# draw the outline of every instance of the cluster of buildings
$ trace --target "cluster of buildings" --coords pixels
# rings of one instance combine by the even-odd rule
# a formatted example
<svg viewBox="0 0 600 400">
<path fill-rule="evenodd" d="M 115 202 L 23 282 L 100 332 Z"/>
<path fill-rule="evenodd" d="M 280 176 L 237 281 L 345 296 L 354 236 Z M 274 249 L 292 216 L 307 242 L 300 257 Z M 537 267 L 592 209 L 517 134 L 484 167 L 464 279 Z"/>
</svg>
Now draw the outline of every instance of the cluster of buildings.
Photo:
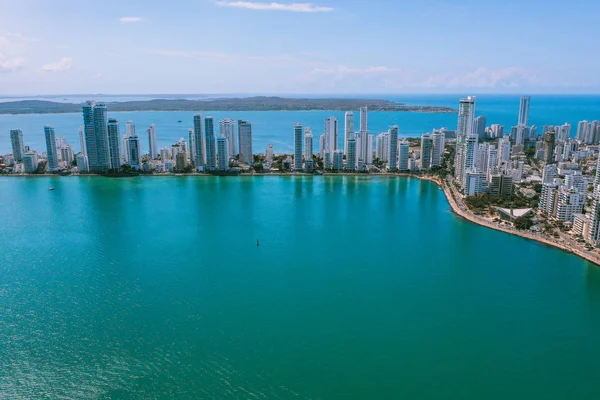
<svg viewBox="0 0 600 400">
<path fill-rule="evenodd" d="M 33 173 L 37 171 L 41 160 L 46 162 L 45 171 L 52 172 L 70 170 L 75 165 L 80 172 L 99 173 L 119 172 L 124 169 L 165 172 L 183 171 L 192 166 L 197 171 L 204 172 L 221 170 L 228 171 L 233 161 L 244 164 L 251 164 L 253 160 L 252 139 L 252 127 L 249 122 L 241 120 L 223 119 L 219 121 L 217 127 L 213 117 L 196 114 L 193 118 L 193 128 L 189 129 L 188 141 L 182 138 L 169 147 L 165 146 L 159 149 L 157 142 L 157 131 L 154 123 L 146 129 L 149 153 L 143 154 L 139 136 L 133 121 L 127 121 L 125 125 L 125 134 L 121 136 L 119 120 L 108 117 L 106 104 L 101 103 L 87 102 L 83 107 L 83 125 L 79 131 L 81 153 L 74 154 L 72 147 L 64 138 L 55 136 L 54 128 L 48 125 L 44 127 L 46 151 L 40 154 L 24 144 L 23 135 L 20 129 L 11 129 L 10 134 L 13 153 L 3 157 L 5 165 L 11 166 L 14 173 Z"/>
</svg>

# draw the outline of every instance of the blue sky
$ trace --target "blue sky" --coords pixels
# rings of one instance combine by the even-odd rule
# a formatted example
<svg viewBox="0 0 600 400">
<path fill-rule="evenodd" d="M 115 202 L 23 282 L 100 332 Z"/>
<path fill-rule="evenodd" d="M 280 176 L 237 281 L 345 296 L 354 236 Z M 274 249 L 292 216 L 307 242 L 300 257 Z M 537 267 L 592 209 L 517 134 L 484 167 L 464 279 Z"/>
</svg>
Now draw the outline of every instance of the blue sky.
<svg viewBox="0 0 600 400">
<path fill-rule="evenodd" d="M 596 0 L 506 0 L 502 1 L 358 0 L 270 1 L 156 0 L 87 1 L 57 0 L 0 0 L 0 95 L 70 94 L 229 93 L 305 93 L 309 94 L 380 93 L 600 93 L 600 1 Z"/>
</svg>

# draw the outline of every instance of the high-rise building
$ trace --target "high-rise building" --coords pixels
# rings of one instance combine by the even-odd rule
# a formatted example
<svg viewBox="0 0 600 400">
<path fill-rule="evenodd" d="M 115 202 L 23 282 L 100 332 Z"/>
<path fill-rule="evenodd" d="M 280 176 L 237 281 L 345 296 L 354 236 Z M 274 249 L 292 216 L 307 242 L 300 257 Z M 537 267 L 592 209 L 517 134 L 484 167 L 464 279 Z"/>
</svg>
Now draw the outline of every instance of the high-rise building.
<svg viewBox="0 0 600 400">
<path fill-rule="evenodd" d="M 421 170 L 428 170 L 431 166 L 432 146 L 432 142 L 431 135 L 427 134 L 423 134 L 421 137 Z"/>
<path fill-rule="evenodd" d="M 22 162 L 25 151 L 23 137 L 21 129 L 10 129 L 10 133 L 13 155 L 15 162 Z"/>
<path fill-rule="evenodd" d="M 57 148 L 57 153 L 58 157 L 62 162 L 67 164 L 67 166 L 72 163 L 75 158 L 73 150 L 71 146 L 72 145 L 66 144 L 68 145 Z"/>
<path fill-rule="evenodd" d="M 502 125 L 496 124 L 492 124 L 490 127 L 490 133 L 491 131 L 490 137 L 493 138 L 500 138 L 503 136 L 504 132 L 504 128 Z"/>
<path fill-rule="evenodd" d="M 183 171 L 188 165 L 188 160 L 187 155 L 185 151 L 179 151 L 175 157 L 175 169 L 179 171 Z"/>
<path fill-rule="evenodd" d="M 374 151 L 373 153 L 374 139 L 374 135 L 368 133 L 367 138 L 367 151 L 366 155 L 365 162 L 368 166 L 373 164 L 373 159 Z"/>
<path fill-rule="evenodd" d="M 345 113 L 344 124 L 344 155 L 347 155 L 347 143 L 349 139 L 353 137 L 354 131 L 354 113 L 350 111 Z"/>
<path fill-rule="evenodd" d="M 558 128 L 557 141 L 565 141 L 565 142 L 569 140 L 571 128 L 571 125 L 567 123 L 566 123 Z"/>
<path fill-rule="evenodd" d="M 49 172 L 54 172 L 58 170 L 58 161 L 56 147 L 56 141 L 54 129 L 51 126 L 47 125 L 44 128 L 46 144 L 47 154 L 47 163 Z"/>
<path fill-rule="evenodd" d="M 214 128 L 214 118 L 209 116 L 204 118 L 205 126 L 205 141 L 206 163 L 206 167 L 208 170 L 212 170 L 216 169 L 217 165 L 216 154 L 216 148 Z"/>
<path fill-rule="evenodd" d="M 465 195 L 470 196 L 476 195 L 487 191 L 487 182 L 485 178 L 485 174 L 482 172 L 474 169 L 470 169 L 465 172 L 464 185 L 463 190 Z"/>
<path fill-rule="evenodd" d="M 460 180 L 463 188 L 463 191 L 467 189 L 467 183 L 466 176 L 467 172 L 471 172 L 475 170 L 476 151 L 478 143 L 478 137 L 473 134 L 467 136 L 466 140 L 463 145 L 462 160 L 462 170 L 461 168 L 462 176 Z"/>
<path fill-rule="evenodd" d="M 410 144 L 405 140 L 399 141 L 399 145 L 396 146 L 398 150 L 398 170 L 403 172 L 410 170 L 409 161 L 409 150 Z M 392 144 L 389 148 L 394 147 Z"/>
<path fill-rule="evenodd" d="M 190 162 L 195 163 L 195 153 L 196 149 L 195 144 L 195 137 L 193 128 L 188 129 L 189 150 L 188 155 Z"/>
<path fill-rule="evenodd" d="M 360 131 L 368 131 L 368 110 L 366 106 L 360 108 Z"/>
<path fill-rule="evenodd" d="M 343 170 L 343 150 L 335 150 L 333 154 L 333 166 L 332 166 L 334 170 L 339 171 Z"/>
<path fill-rule="evenodd" d="M 510 160 L 510 144 L 509 137 L 508 135 L 504 135 L 498 144 L 498 165 L 499 165 Z"/>
<path fill-rule="evenodd" d="M 466 170 L 475 168 L 471 161 L 475 161 L 466 154 L 468 150 L 466 147 L 467 138 L 475 137 L 475 145 L 477 142 L 477 137 L 474 133 L 474 123 L 475 101 L 475 97 L 469 96 L 469 97 L 460 99 L 459 105 L 457 129 L 456 154 L 455 159 L 455 177 L 464 188 L 464 181 Z"/>
<path fill-rule="evenodd" d="M 480 116 L 474 119 L 474 133 L 480 138 L 484 138 L 485 136 L 486 123 L 486 119 L 484 116 Z"/>
<path fill-rule="evenodd" d="M 546 132 L 544 138 L 544 160 L 548 165 L 555 162 L 554 156 L 555 144 L 555 131 Z"/>
<path fill-rule="evenodd" d="M 30 150 L 29 151 L 25 151 L 25 152 L 22 157 L 22 160 L 25 174 L 26 173 L 31 173 L 35 172 L 38 168 L 38 158 L 37 153 L 34 152 Z"/>
<path fill-rule="evenodd" d="M 79 130 L 80 145 L 81 151 L 82 154 L 86 161 L 86 166 L 87 164 L 87 149 L 85 137 L 85 130 L 84 126 L 81 126 Z"/>
<path fill-rule="evenodd" d="M 375 157 L 382 162 L 387 162 L 388 160 L 389 153 L 390 137 L 389 132 L 385 132 L 380 134 L 376 136 Z"/>
<path fill-rule="evenodd" d="M 140 170 L 142 163 L 141 159 L 142 159 L 140 140 L 138 135 L 134 133 L 127 135 L 127 155 L 128 165 L 135 169 Z"/>
<path fill-rule="evenodd" d="M 151 124 L 148 128 L 147 130 L 149 147 L 149 154 L 151 159 L 156 159 L 158 158 L 159 150 L 157 143 L 156 130 L 156 126 L 155 124 Z"/>
<path fill-rule="evenodd" d="M 487 160 L 487 164 L 484 170 L 485 173 L 487 174 L 494 170 L 497 167 L 497 163 L 498 159 L 496 146 L 492 145 L 489 145 L 488 148 Z"/>
<path fill-rule="evenodd" d="M 590 126 L 589 122 L 587 120 L 583 120 L 578 123 L 577 135 L 576 136 L 577 140 L 582 141 L 580 142 L 588 143 L 588 139 L 589 135 L 588 133 L 588 129 Z"/>
<path fill-rule="evenodd" d="M 398 126 L 394 125 L 395 126 L 391 126 L 388 132 L 389 134 L 389 142 L 388 165 L 388 171 L 396 171 L 398 168 L 398 136 L 399 130 Z"/>
<path fill-rule="evenodd" d="M 83 112 L 86 150 L 88 161 L 88 168 L 91 173 L 106 173 L 111 167 L 108 132 L 108 119 L 106 106 L 102 103 L 96 103 L 89 101 L 83 105 Z M 119 139 L 117 136 L 117 150 Z"/>
<path fill-rule="evenodd" d="M 301 123 L 296 123 L 294 126 L 294 168 L 295 171 L 302 171 L 303 167 L 303 161 L 302 157 L 303 151 L 303 131 Z"/>
<path fill-rule="evenodd" d="M 499 196 L 511 196 L 513 189 L 513 179 L 511 175 L 497 173 L 489 174 L 488 185 L 488 191 L 490 195 Z"/>
<path fill-rule="evenodd" d="M 220 136 L 227 138 L 228 142 L 228 152 L 229 156 L 234 156 L 238 154 L 237 148 L 236 135 L 235 136 L 236 128 L 236 124 L 235 120 L 229 118 L 225 118 L 220 120 L 219 125 L 220 123 Z"/>
<path fill-rule="evenodd" d="M 332 154 L 337 150 L 338 144 L 338 120 L 334 117 L 329 117 L 325 119 L 324 129 L 324 133 L 326 137 L 326 149 Z"/>
<path fill-rule="evenodd" d="M 172 160 L 172 152 L 170 148 L 165 146 L 165 147 L 162 148 L 160 153 L 161 159 L 164 163 L 166 161 Z"/>
<path fill-rule="evenodd" d="M 229 167 L 229 157 L 228 153 L 229 149 L 228 140 L 226 137 L 220 136 L 217 140 L 217 156 L 218 162 L 217 166 L 218 170 L 227 170 Z"/>
<path fill-rule="evenodd" d="M 358 159 L 364 163 L 364 164 L 368 164 L 369 153 L 372 153 L 372 147 L 369 151 L 369 135 L 367 131 L 362 131 L 362 130 L 358 132 L 357 143 Z"/>
<path fill-rule="evenodd" d="M 458 141 L 462 144 L 465 140 L 467 136 L 474 133 L 474 122 L 475 104 L 476 98 L 473 96 L 467 96 L 469 97 L 460 99 L 459 106 L 458 116 L 457 133 L 457 137 Z"/>
<path fill-rule="evenodd" d="M 528 96 L 522 96 L 520 100 L 520 106 L 518 124 L 516 125 L 528 126 L 528 121 L 530 102 L 530 97 Z"/>
<path fill-rule="evenodd" d="M 327 149 L 326 150 L 327 144 L 326 136 L 325 134 L 321 134 L 319 138 L 319 154 L 322 159 L 324 158 L 324 155 Z"/>
<path fill-rule="evenodd" d="M 196 114 L 193 116 L 194 134 L 194 144 L 195 148 L 194 155 L 195 155 L 194 162 L 196 171 L 200 171 L 204 170 L 205 164 L 204 136 L 203 135 L 203 123 L 201 114 Z"/>
<path fill-rule="evenodd" d="M 357 167 L 357 151 L 356 140 L 352 137 L 348 139 L 348 144 L 346 158 L 346 165 L 345 169 L 349 171 L 355 171 Z"/>
<path fill-rule="evenodd" d="M 595 178 L 593 184 L 593 188 L 594 188 L 592 196 L 593 197 L 592 204 L 589 221 L 589 227 L 588 234 L 586 238 L 586 242 L 595 247 L 598 247 L 600 244 L 600 157 L 598 157 L 598 161 L 596 165 L 596 171 Z"/>
<path fill-rule="evenodd" d="M 265 151 L 265 156 L 267 161 L 272 161 L 274 156 L 273 145 L 271 144 L 269 144 Z"/>
<path fill-rule="evenodd" d="M 312 160 L 313 156 L 313 137 L 311 128 L 306 127 L 304 131 L 305 132 L 304 141 L 304 159 L 307 160 Z"/>
<path fill-rule="evenodd" d="M 253 161 L 252 138 L 252 128 L 251 123 L 243 120 L 238 120 L 238 133 L 239 155 L 239 161 L 246 164 L 251 164 Z"/>
<path fill-rule="evenodd" d="M 488 160 L 489 145 L 486 143 L 482 143 L 478 145 L 476 158 L 475 163 L 476 171 L 487 172 Z"/>
<path fill-rule="evenodd" d="M 120 130 L 118 121 L 112 118 L 108 120 L 107 129 L 108 133 L 109 155 L 109 169 L 115 170 L 119 170 L 121 167 L 120 140 Z"/>
<path fill-rule="evenodd" d="M 80 172 L 88 172 L 87 159 L 82 151 L 81 153 L 80 152 L 76 157 L 77 168 L 78 168 Z"/>
<path fill-rule="evenodd" d="M 432 144 L 431 163 L 431 167 L 437 167 L 441 166 L 442 161 L 445 151 L 445 135 L 439 131 L 434 131 L 432 135 L 431 134 Z"/>
</svg>

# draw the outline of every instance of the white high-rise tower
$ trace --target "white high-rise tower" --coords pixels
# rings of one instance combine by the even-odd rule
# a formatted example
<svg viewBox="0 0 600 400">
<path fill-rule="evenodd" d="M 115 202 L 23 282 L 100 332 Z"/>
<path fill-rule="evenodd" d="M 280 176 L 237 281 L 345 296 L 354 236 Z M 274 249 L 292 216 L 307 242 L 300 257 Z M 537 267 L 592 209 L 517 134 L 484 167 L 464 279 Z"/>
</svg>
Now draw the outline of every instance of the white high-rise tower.
<svg viewBox="0 0 600 400">
<path fill-rule="evenodd" d="M 520 100 L 520 107 L 519 114 L 518 125 L 528 126 L 528 119 L 530 103 L 530 97 L 528 96 L 522 96 Z"/>
<path fill-rule="evenodd" d="M 151 124 L 147 130 L 149 145 L 149 154 L 152 160 L 158 158 L 159 150 L 157 144 L 156 132 L 156 128 L 155 124 Z"/>
<path fill-rule="evenodd" d="M 344 127 L 344 155 L 347 155 L 347 144 L 349 139 L 353 137 L 354 131 L 354 113 L 352 112 L 346 112 L 344 122 L 345 122 Z"/>
<path fill-rule="evenodd" d="M 336 149 L 337 151 L 338 139 L 338 120 L 334 117 L 330 117 L 325 119 L 324 132 L 326 136 L 326 142 L 327 144 L 326 149 L 332 156 Z"/>
</svg>

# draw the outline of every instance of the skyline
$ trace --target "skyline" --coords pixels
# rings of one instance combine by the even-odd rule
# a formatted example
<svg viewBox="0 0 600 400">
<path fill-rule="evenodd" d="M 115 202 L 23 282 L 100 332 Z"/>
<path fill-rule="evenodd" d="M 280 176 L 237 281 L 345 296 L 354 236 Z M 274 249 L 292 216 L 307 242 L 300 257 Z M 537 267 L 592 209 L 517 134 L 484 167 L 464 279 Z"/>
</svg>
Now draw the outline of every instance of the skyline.
<svg viewBox="0 0 600 400">
<path fill-rule="evenodd" d="M 107 1 L 102 14 L 92 11 L 93 5 L 67 0 L 59 2 L 62 7 L 36 0 L 3 2 L 0 16 L 0 96 L 107 93 L 115 94 L 196 93 L 241 94 L 257 93 L 348 94 L 507 93 L 522 94 L 554 93 L 575 94 L 600 93 L 600 55 L 592 50 L 600 38 L 600 34 L 591 30 L 600 9 L 598 2 L 583 0 L 571 4 L 555 1 L 505 2 L 501 7 L 491 2 L 464 1 L 457 5 L 442 1 L 406 2 L 320 0 L 311 2 L 201 1 L 181 0 L 176 7 L 168 8 L 157 2 L 130 1 L 125 4 Z M 60 28 L 47 31 L 47 21 Z"/>
</svg>

